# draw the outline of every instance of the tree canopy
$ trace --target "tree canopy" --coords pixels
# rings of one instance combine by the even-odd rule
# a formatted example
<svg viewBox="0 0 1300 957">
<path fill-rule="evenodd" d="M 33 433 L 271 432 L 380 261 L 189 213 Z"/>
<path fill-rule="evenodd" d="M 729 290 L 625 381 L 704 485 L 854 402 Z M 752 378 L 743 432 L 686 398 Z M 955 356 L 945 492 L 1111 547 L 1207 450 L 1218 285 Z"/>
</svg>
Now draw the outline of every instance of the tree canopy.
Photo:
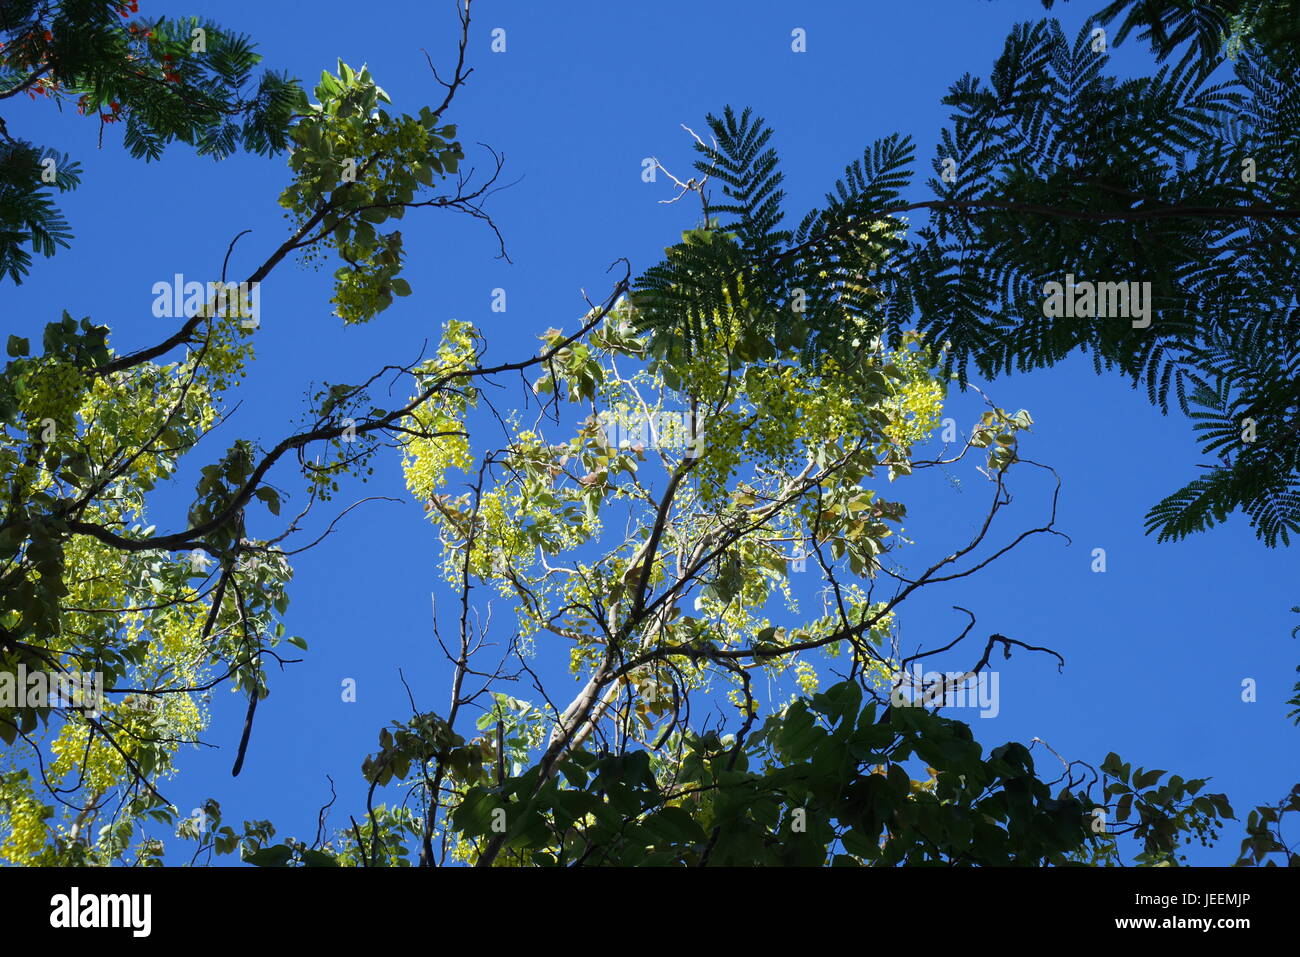
<svg viewBox="0 0 1300 957">
<path fill-rule="evenodd" d="M 1218 465 L 1151 509 L 1147 528 L 1165 540 L 1205 530 L 1240 508 L 1269 547 L 1300 531 L 1300 350 L 1291 264 L 1296 197 L 1285 167 L 1297 149 L 1294 50 L 1273 5 L 1111 3 L 1096 20 L 1150 42 L 1163 66 L 1150 78 L 1108 77 L 1105 29 L 1068 38 L 1053 20 L 1016 27 L 988 80 L 958 79 L 926 199 L 909 196 L 913 146 L 899 135 L 876 140 L 793 230 L 783 227 L 786 201 L 770 128 L 750 110 L 722 109 L 695 139 L 698 176 L 677 185 L 701 210 L 660 262 L 639 271 L 618 260 L 607 291 L 570 330 L 546 329 L 528 354 L 489 364 L 485 331 L 451 319 L 431 355 L 317 389 L 304 422 L 273 441 L 214 442 L 254 364 L 257 320 L 248 293 L 292 256 L 333 266 L 332 312 L 340 323 L 366 323 L 417 290 L 397 221 L 413 210 L 452 209 L 497 228 L 482 206 L 502 165 L 474 180 L 451 108 L 466 79 L 471 0 L 458 3 L 458 51 L 440 103 L 398 109 L 368 70 L 340 62 L 308 93 L 282 73 L 255 77 L 252 41 L 201 20 L 138 20 L 134 2 L 6 3 L 0 25 L 0 97 L 39 96 L 123 127 L 123 147 L 149 161 L 175 140 L 218 159 L 238 150 L 287 154 L 286 234 L 245 277 L 190 289 L 175 331 L 153 345 L 119 354 L 107 324 L 62 313 L 37 344 L 11 334 L 0 387 L 0 687 L 27 674 L 102 676 L 102 700 L 0 701 L 0 859 L 36 865 L 159 864 L 186 849 L 201 864 L 230 855 L 259 866 L 621 865 L 1177 865 L 1188 841 L 1213 842 L 1235 811 L 1204 779 L 1136 767 L 1113 752 L 1090 763 L 1013 741 L 988 749 L 942 706 L 985 680 L 995 653 L 1043 669 L 1065 664 L 1058 652 L 994 632 L 980 643 L 974 611 L 927 650 L 904 654 L 896 622 L 929 586 L 976 575 L 1034 536 L 1056 537 L 1056 471 L 1032 458 L 1032 413 L 993 401 L 958 437 L 941 433 L 948 393 L 984 378 L 1054 364 L 1078 350 L 1187 413 Z M 309 516 L 367 477 L 383 455 L 394 455 L 441 548 L 439 572 L 457 602 L 436 608 L 436 641 L 449 670 L 448 707 L 395 717 L 360 765 L 367 801 L 311 841 L 280 835 L 272 820 L 225 821 L 217 794 L 192 818 L 165 795 L 209 721 L 209 691 L 230 682 L 248 701 L 232 772 L 240 773 L 273 668 L 310 644 L 285 630 L 296 554 L 327 542 L 306 532 Z M 53 197 L 78 185 L 79 166 L 0 127 L 0 274 L 15 284 L 71 237 Z M 901 491 L 917 472 L 963 463 L 980 470 L 989 494 L 971 536 L 943 543 L 939 561 L 912 566 Z M 1296 863 L 1278 822 L 1300 807 L 1300 784 L 1282 802 L 1250 811 L 1238 863 Z M 1051 282 L 1068 298 L 1078 280 L 1149 285 L 1144 308 L 1127 285 L 1121 315 L 1047 307 Z M 151 495 L 185 463 L 202 463 L 183 527 L 159 531 L 150 515 Z M 1048 489 L 1049 511 L 1028 528 L 1008 522 L 1013 484 Z M 911 683 L 912 667 L 962 659 L 935 687 Z M 541 673 L 544 658 L 579 679 L 576 695 Z"/>
<path fill-rule="evenodd" d="M 699 143 L 698 173 L 721 184 L 722 201 L 706 204 L 707 230 L 690 236 L 642 281 L 653 301 L 642 321 L 665 341 L 684 349 L 740 284 L 754 305 L 752 335 L 806 343 L 813 357 L 836 349 L 844 312 L 869 317 L 870 332 L 894 342 L 913 324 L 931 343 L 947 345 L 946 364 L 965 382 L 972 369 L 984 377 L 1050 366 L 1078 350 L 1141 387 L 1163 411 L 1174 404 L 1191 417 L 1203 450 L 1219 461 L 1149 510 L 1147 527 L 1164 541 L 1209 528 L 1240 509 L 1266 545 L 1288 544 L 1300 525 L 1300 356 L 1292 263 L 1297 241 L 1297 184 L 1287 170 L 1300 138 L 1295 97 L 1297 12 L 1288 4 L 1132 3 L 1113 40 L 1118 42 L 1135 29 L 1150 39 L 1160 60 L 1185 47 L 1188 55 L 1150 76 L 1121 80 L 1109 75 L 1106 25 L 1130 4 L 1113 3 L 1070 39 L 1052 19 L 1020 25 L 1012 32 L 987 81 L 967 74 L 951 86 L 952 125 L 942 131 L 925 197 L 909 195 L 915 149 L 908 138 L 890 135 L 874 142 L 828 193 L 825 208 L 808 213 L 794 231 L 781 228 L 781 176 L 768 129 L 749 115 L 726 114 L 711 124 L 714 144 Z M 1148 316 L 1105 319 L 1104 302 L 1048 313 L 1046 284 L 1065 284 L 1067 275 L 1088 282 L 1149 284 Z M 905 216 L 923 212 L 930 218 L 909 236 Z"/>
</svg>

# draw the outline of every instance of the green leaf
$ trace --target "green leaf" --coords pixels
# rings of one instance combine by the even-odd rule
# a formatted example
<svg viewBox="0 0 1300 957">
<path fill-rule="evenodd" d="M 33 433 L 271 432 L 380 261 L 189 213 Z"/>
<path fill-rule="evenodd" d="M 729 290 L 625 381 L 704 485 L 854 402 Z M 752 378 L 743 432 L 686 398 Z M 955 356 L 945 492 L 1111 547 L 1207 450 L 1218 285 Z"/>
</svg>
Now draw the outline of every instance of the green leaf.
<svg viewBox="0 0 1300 957">
<path fill-rule="evenodd" d="M 336 867 L 340 866 L 335 856 L 322 851 L 309 849 L 302 852 L 302 859 L 305 867 Z"/>
<path fill-rule="evenodd" d="M 264 486 L 257 489 L 255 493 L 256 497 L 267 505 L 269 511 L 274 515 L 279 515 L 280 511 L 280 498 L 278 493 L 275 489 Z"/>
<path fill-rule="evenodd" d="M 285 866 L 292 856 L 292 851 L 287 845 L 277 844 L 259 850 L 244 857 L 245 861 L 259 867 L 280 867 Z"/>
<path fill-rule="evenodd" d="M 1152 770 L 1141 774 L 1134 777 L 1133 783 L 1136 788 L 1140 790 L 1148 787 L 1156 783 L 1165 772 L 1164 770 Z"/>
</svg>

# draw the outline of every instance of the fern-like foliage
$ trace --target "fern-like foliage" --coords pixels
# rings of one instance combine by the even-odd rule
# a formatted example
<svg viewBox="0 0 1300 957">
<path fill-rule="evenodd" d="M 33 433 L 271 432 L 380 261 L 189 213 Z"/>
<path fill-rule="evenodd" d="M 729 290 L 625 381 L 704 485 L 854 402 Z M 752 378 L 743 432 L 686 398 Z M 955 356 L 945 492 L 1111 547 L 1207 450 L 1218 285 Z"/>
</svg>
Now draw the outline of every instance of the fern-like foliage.
<svg viewBox="0 0 1300 957">
<path fill-rule="evenodd" d="M 1118 44 L 1134 33 L 1149 46 L 1162 62 L 1182 49 L 1184 61 L 1195 57 L 1209 62 L 1224 53 L 1234 55 L 1248 37 L 1274 47 L 1296 42 L 1300 37 L 1300 20 L 1296 16 L 1296 6 L 1288 0 L 1114 0 L 1095 15 L 1095 20 L 1103 25 L 1120 24 L 1113 40 Z M 1052 9 L 1054 0 L 1043 0 L 1044 8 Z"/>
<path fill-rule="evenodd" d="M 919 281 L 948 291 L 921 299 L 918 322 L 927 335 L 952 342 L 950 358 L 964 379 L 969 363 L 986 375 L 1050 366 L 1078 349 L 1090 353 L 1098 370 L 1116 369 L 1164 411 L 1175 405 L 1191 416 L 1204 450 L 1219 462 L 1149 511 L 1147 528 L 1162 539 L 1177 539 L 1243 512 L 1266 545 L 1287 544 L 1300 527 L 1300 367 L 1295 262 L 1300 203 L 1292 167 L 1300 145 L 1300 58 L 1295 47 L 1246 38 L 1231 66 L 1231 79 L 1217 80 L 1226 35 L 1218 32 L 1214 57 L 1186 56 L 1148 77 L 1119 81 L 1105 75 L 1106 56 L 1088 24 L 1071 43 L 1051 21 L 1016 28 L 986 85 L 967 76 L 953 85 L 947 101 L 956 111 L 935 158 L 936 172 L 947 159 L 960 171 L 953 181 L 931 180 L 939 205 L 910 252 Z M 1150 325 L 1120 318 L 1045 316 L 1046 282 L 1063 282 L 1067 273 L 1080 280 L 1150 283 Z M 1158 4 L 1144 9 L 1161 59 L 1184 41 L 1195 47 L 1228 20 L 1203 13 L 1183 18 L 1156 17 Z M 1141 29 L 1131 16 L 1124 29 Z"/>
<path fill-rule="evenodd" d="M 896 202 L 907 182 L 912 150 L 909 140 L 893 136 L 872 145 L 832 188 L 824 207 L 807 213 L 794 231 L 784 228 L 782 177 L 768 126 L 747 109 L 738 115 L 728 107 L 722 115 L 707 117 L 714 144 L 697 141 L 696 171 L 713 187 L 706 195 L 703 224 L 666 251 L 666 258 L 639 277 L 634 295 L 640 327 L 652 331 L 655 352 L 689 354 L 701 343 L 724 338 L 738 359 L 754 358 L 766 348 L 802 347 L 806 362 L 817 363 L 827 355 L 862 349 L 884 328 L 882 268 L 892 249 L 902 248 L 902 223 L 874 220 L 870 214 L 884 203 Z"/>
<path fill-rule="evenodd" d="M 910 142 L 894 136 L 875 143 L 795 231 L 780 227 L 780 176 L 766 129 L 748 113 L 709 118 L 716 147 L 702 146 L 698 171 L 723 184 L 724 201 L 707 206 L 710 218 L 642 279 L 643 321 L 674 348 L 685 349 L 718 324 L 739 324 L 738 343 L 776 342 L 802 336 L 810 361 L 879 336 L 890 338 L 911 321 L 936 346 L 964 385 L 973 370 L 986 377 L 1049 366 L 1078 351 L 1090 355 L 1097 371 L 1123 374 L 1164 412 L 1184 412 L 1216 463 L 1150 511 L 1147 528 L 1162 539 L 1176 539 L 1243 512 L 1265 544 L 1287 544 L 1300 529 L 1300 321 L 1296 261 L 1300 240 L 1300 183 L 1294 168 L 1300 145 L 1300 0 L 1192 2 L 1130 0 L 1108 5 L 1101 18 L 1152 42 L 1160 64 L 1152 75 L 1122 80 L 1107 74 L 1108 50 L 1088 23 L 1071 39 L 1053 19 L 1018 25 L 986 79 L 963 75 L 950 88 L 951 123 L 940 135 L 927 195 L 906 197 L 912 153 Z M 1145 306 L 1103 316 L 1046 308 L 1051 282 L 1066 286 L 1070 279 L 1147 291 Z M 923 210 L 929 219 L 912 230 L 902 217 Z"/>
<path fill-rule="evenodd" d="M 80 179 L 80 167 L 64 155 L 51 151 L 44 153 L 34 145 L 23 141 L 0 142 L 0 273 L 18 283 L 30 268 L 33 252 L 46 257 L 52 256 L 57 248 L 68 246 L 71 237 L 67 222 L 53 201 L 54 193 L 74 189 Z"/>
<path fill-rule="evenodd" d="M 4 0 L 0 12 L 0 100 L 20 96 L 47 100 L 99 122 L 104 129 L 121 128 L 124 146 L 135 158 L 158 160 L 168 145 L 178 141 L 218 160 L 241 150 L 264 154 L 285 149 L 293 119 L 305 106 L 306 97 L 298 83 L 283 73 L 253 73 L 261 59 L 249 38 L 198 18 L 131 20 L 131 0 Z M 29 268 L 33 253 L 48 256 L 71 239 L 67 224 L 52 200 L 54 193 L 76 187 L 75 164 L 24 140 L 0 122 L 0 273 L 19 283 Z M 51 181 L 45 158 L 57 160 L 57 179 Z"/>
</svg>

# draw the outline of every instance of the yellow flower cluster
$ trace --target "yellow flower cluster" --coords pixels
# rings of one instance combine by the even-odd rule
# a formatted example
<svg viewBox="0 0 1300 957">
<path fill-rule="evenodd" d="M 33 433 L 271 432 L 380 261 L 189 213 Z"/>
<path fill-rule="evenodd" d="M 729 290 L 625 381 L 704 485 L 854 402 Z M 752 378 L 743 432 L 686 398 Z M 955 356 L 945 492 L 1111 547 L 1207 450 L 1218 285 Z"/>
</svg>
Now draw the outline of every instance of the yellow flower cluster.
<svg viewBox="0 0 1300 957">
<path fill-rule="evenodd" d="M 446 473 L 454 468 L 467 469 L 472 465 L 464 418 L 476 395 L 471 387 L 462 386 L 453 391 L 439 391 L 424 401 L 403 422 L 404 427 L 426 435 L 408 437 L 403 449 L 403 467 L 407 489 L 419 500 L 427 502 L 444 483 Z M 472 368 L 476 360 L 474 327 L 470 323 L 454 320 L 445 324 L 442 344 L 436 357 L 419 370 L 428 379 L 459 370 Z M 449 432 L 459 434 L 436 435 Z"/>
<path fill-rule="evenodd" d="M 19 786 L 21 790 L 4 796 L 0 808 L 3 812 L 4 823 L 8 825 L 8 834 L 0 846 L 0 858 L 12 864 L 21 865 L 33 863 L 44 847 L 48 834 L 47 819 L 50 815 L 50 809 L 36 801 L 27 791 L 25 786 Z"/>
</svg>

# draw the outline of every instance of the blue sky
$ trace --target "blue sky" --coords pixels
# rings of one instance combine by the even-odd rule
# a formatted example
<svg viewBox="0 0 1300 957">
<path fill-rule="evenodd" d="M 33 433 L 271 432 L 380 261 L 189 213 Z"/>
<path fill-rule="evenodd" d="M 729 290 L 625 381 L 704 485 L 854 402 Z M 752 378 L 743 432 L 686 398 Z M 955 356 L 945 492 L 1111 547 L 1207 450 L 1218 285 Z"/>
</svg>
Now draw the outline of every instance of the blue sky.
<svg viewBox="0 0 1300 957">
<path fill-rule="evenodd" d="M 642 271 L 692 223 L 694 209 L 663 204 L 669 185 L 641 181 L 645 156 L 686 172 L 693 155 L 682 123 L 700 130 L 707 112 L 750 105 L 774 127 L 793 219 L 812 206 L 870 141 L 893 132 L 911 133 L 926 164 L 947 115 L 940 102 L 950 83 L 966 71 L 985 77 L 1013 23 L 1046 15 L 1037 0 L 868 2 L 540 3 L 487 0 L 477 6 L 469 57 L 475 71 L 451 113 L 473 165 L 491 162 L 480 141 L 506 156 L 505 189 L 489 202 L 513 262 L 497 261 L 494 237 L 477 222 L 443 213 L 408 215 L 403 224 L 414 294 L 368 325 L 345 328 L 331 314 L 329 273 L 284 263 L 263 286 L 257 361 L 212 457 L 237 436 L 273 441 L 296 423 L 315 381 L 358 382 L 389 361 L 410 359 L 452 317 L 478 323 L 496 359 L 522 358 L 547 326 L 573 327 L 587 295 L 602 299 L 612 282 L 605 268 L 620 256 Z M 1030 409 L 1036 424 L 1021 454 L 1054 467 L 1063 481 L 1057 525 L 1074 543 L 1038 536 L 971 579 L 936 587 L 902 607 L 904 646 L 946 644 L 966 623 L 953 604 L 976 612 L 979 643 L 940 667 L 971 664 L 990 632 L 1057 649 L 1068 661 L 1062 675 L 1049 657 L 1019 653 L 1001 662 L 1001 714 L 988 720 L 957 710 L 987 747 L 1039 737 L 1064 756 L 1098 763 L 1112 749 L 1136 765 L 1213 778 L 1210 789 L 1227 791 L 1238 811 L 1281 798 L 1295 781 L 1297 731 L 1283 718 L 1299 649 L 1289 637 L 1300 592 L 1295 555 L 1261 547 L 1241 518 L 1183 543 L 1159 545 L 1141 533 L 1145 509 L 1193 476 L 1199 456 L 1184 418 L 1164 417 L 1124 381 L 1094 376 L 1090 361 L 1078 357 L 1054 369 L 986 385 L 999 406 Z M 310 838 L 333 776 L 344 816 L 364 797 L 359 765 L 382 725 L 409 712 L 400 666 L 423 709 L 445 711 L 449 669 L 432 640 L 429 612 L 439 546 L 389 454 L 356 494 L 400 496 L 405 504 L 373 503 L 345 519 L 337 535 L 297 560 L 288 628 L 311 643 L 304 662 L 271 677 L 272 696 L 261 704 L 245 769 L 237 780 L 228 775 L 246 701 L 219 689 L 205 740 L 220 746 L 182 755 L 183 775 L 165 791 L 184 810 L 215 796 L 232 819 L 269 818 L 285 833 Z M 119 352 L 161 339 L 171 327 L 151 314 L 152 284 L 172 276 L 215 277 L 232 236 L 251 228 L 232 255 L 232 276 L 245 274 L 281 242 L 287 225 L 275 200 L 288 178 L 284 158 L 237 157 L 217 164 L 176 147 L 150 166 L 125 157 L 110 126 L 97 152 L 95 123 L 24 101 L 5 111 L 11 132 L 74 154 L 87 170 L 81 188 L 64 203 L 77 240 L 17 289 L 7 288 L 2 330 L 30 336 L 65 310 L 110 325 Z M 267 64 L 313 84 L 323 68 L 366 63 L 402 112 L 442 100 L 421 48 L 441 67 L 455 51 L 451 3 L 150 2 L 140 13 L 201 14 L 255 38 Z M 987 486 L 972 469 L 960 468 L 960 492 L 937 469 L 909 484 L 907 534 L 917 542 L 913 567 L 968 535 L 987 500 Z M 1052 487 L 1023 473 L 1005 531 L 1039 523 Z M 153 518 L 163 532 L 179 528 L 193 484 L 190 474 L 161 491 Z M 1119 72 L 1146 71 L 1149 55 L 1132 39 L 1112 57 Z M 1054 10 L 1071 36 L 1094 5 L 1075 1 Z M 954 396 L 951 414 L 967 428 L 982 408 L 977 395 Z M 1228 840 L 1192 862 L 1230 862 L 1237 846 Z M 340 681 L 357 680 L 358 701 L 340 701 Z M 1244 678 L 1258 680 L 1258 702 L 1240 700 Z M 495 288 L 508 291 L 508 312 L 490 311 Z M 506 52 L 490 52 L 490 31 L 505 29 Z M 807 53 L 790 51 L 794 28 L 806 30 Z M 1106 549 L 1107 572 L 1091 571 L 1093 548 Z M 1036 748 L 1044 772 L 1055 759 Z"/>
</svg>

